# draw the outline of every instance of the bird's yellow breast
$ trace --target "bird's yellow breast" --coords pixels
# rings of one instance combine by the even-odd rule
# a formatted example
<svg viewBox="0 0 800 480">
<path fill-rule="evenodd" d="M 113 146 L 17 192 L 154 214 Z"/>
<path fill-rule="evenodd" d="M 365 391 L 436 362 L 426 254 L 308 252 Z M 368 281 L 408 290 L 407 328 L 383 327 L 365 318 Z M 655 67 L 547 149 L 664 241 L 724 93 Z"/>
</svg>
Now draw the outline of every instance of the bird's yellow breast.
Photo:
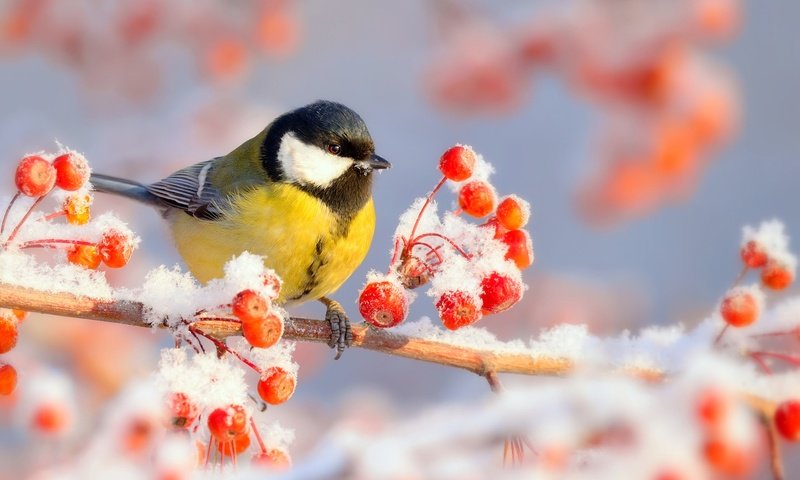
<svg viewBox="0 0 800 480">
<path fill-rule="evenodd" d="M 211 221 L 197 219 L 179 211 L 172 212 L 168 218 L 177 248 L 193 275 L 202 282 L 222 276 L 224 263 L 244 251 L 264 256 L 266 266 L 275 270 L 284 282 L 279 302 L 289 303 L 316 299 L 336 291 L 353 272 L 366 256 L 374 233 L 375 219 L 374 205 L 371 199 L 349 221 L 336 215 L 321 201 L 296 187 L 285 184 L 266 184 L 240 194 L 232 200 L 231 205 L 222 219 Z"/>
</svg>

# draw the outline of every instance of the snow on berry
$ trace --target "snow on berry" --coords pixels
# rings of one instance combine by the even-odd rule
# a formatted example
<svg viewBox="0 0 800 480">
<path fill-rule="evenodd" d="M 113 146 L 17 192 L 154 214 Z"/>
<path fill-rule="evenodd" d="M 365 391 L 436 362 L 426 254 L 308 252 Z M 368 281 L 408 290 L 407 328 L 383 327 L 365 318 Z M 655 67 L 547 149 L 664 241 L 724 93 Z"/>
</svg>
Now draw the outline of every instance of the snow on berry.
<svg viewBox="0 0 800 480">
<path fill-rule="evenodd" d="M 74 245 L 67 248 L 66 252 L 68 263 L 92 270 L 96 269 L 100 266 L 102 258 L 97 246 L 93 245 Z"/>
<path fill-rule="evenodd" d="M 43 196 L 50 192 L 55 185 L 57 175 L 56 170 L 50 162 L 41 156 L 37 155 L 31 155 L 23 158 L 18 165 L 15 176 L 15 184 L 20 193 L 29 197 L 38 197 Z"/>
<path fill-rule="evenodd" d="M 68 196 L 64 201 L 62 209 L 67 219 L 68 223 L 75 225 L 84 225 L 91 219 L 90 207 L 93 200 L 91 195 L 87 193 L 79 192 Z"/>
<path fill-rule="evenodd" d="M 395 277 L 381 276 L 373 271 L 368 277 L 367 283 L 359 294 L 358 300 L 359 312 L 366 321 L 377 328 L 386 328 L 393 327 L 403 322 L 408 314 L 409 298 L 399 281 Z"/>
<path fill-rule="evenodd" d="M 221 442 L 228 442 L 247 432 L 248 426 L 248 416 L 245 410 L 241 405 L 232 403 L 214 409 L 209 413 L 207 422 L 209 431 L 214 438 Z"/>
<path fill-rule="evenodd" d="M 264 371 L 257 385 L 257 391 L 262 400 L 271 405 L 278 405 L 283 403 L 289 399 L 293 394 L 296 386 L 296 377 L 280 367 L 270 367 Z"/>
<path fill-rule="evenodd" d="M 765 301 L 765 295 L 758 285 L 752 285 L 744 287 L 736 287 L 727 292 L 720 305 L 720 313 L 723 319 L 730 325 L 736 327 L 745 327 L 755 322 L 763 310 Z"/>
<path fill-rule="evenodd" d="M 785 289 L 794 281 L 795 273 L 795 264 L 774 259 L 770 259 L 763 268 L 761 274 L 762 283 L 768 288 L 775 290 L 781 290 Z"/>
<path fill-rule="evenodd" d="M 481 308 L 481 303 L 479 298 L 464 291 L 456 290 L 443 293 L 436 302 L 436 307 L 443 325 L 450 330 L 455 330 L 472 324 L 478 321 L 482 317 Z"/>
<path fill-rule="evenodd" d="M 69 191 L 76 191 L 83 187 L 89 179 L 91 172 L 88 163 L 84 157 L 77 152 L 69 151 L 58 156 L 54 159 L 52 164 L 56 171 L 56 185 L 60 188 Z"/>
<path fill-rule="evenodd" d="M 128 233 L 114 229 L 110 229 L 104 232 L 98 245 L 98 249 L 103 263 L 112 268 L 121 268 L 127 264 L 131 256 L 134 246 L 134 239 Z"/>
<path fill-rule="evenodd" d="M 530 236 L 526 230 L 512 230 L 507 232 L 501 237 L 501 241 L 507 246 L 507 252 L 505 258 L 513 261 L 520 270 L 527 268 L 533 263 L 534 258 L 534 254 L 532 242 Z"/>
<path fill-rule="evenodd" d="M 16 420 L 28 431 L 39 435 L 51 437 L 61 437 L 70 434 L 76 421 L 75 391 L 70 381 L 64 374 L 51 370 L 27 372 L 20 389 L 21 395 L 15 415 Z"/>
<path fill-rule="evenodd" d="M 789 238 L 781 221 L 774 219 L 760 223 L 758 229 L 747 225 L 743 229 L 741 249 L 741 255 L 745 265 L 754 268 L 764 267 L 766 271 L 762 271 L 762 279 L 765 285 L 771 288 L 779 290 L 786 287 L 793 280 L 797 265 L 797 258 L 789 249 Z"/>
</svg>

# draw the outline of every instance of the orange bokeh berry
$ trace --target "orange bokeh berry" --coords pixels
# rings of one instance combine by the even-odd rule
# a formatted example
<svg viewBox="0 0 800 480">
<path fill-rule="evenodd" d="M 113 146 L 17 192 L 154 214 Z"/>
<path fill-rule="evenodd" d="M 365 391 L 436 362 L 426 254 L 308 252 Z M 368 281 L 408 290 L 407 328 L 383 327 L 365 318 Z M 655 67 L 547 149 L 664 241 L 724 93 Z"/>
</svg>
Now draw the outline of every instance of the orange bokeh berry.
<svg viewBox="0 0 800 480">
<path fill-rule="evenodd" d="M 767 287 L 774 290 L 782 290 L 788 287 L 794 280 L 794 274 L 787 266 L 780 262 L 771 259 L 763 269 L 761 275 L 762 283 Z"/>
<path fill-rule="evenodd" d="M 18 338 L 18 321 L 16 315 L 11 310 L 3 309 L 0 312 L 0 354 L 6 353 L 13 349 L 16 346 Z"/>
<path fill-rule="evenodd" d="M 737 290 L 733 290 L 726 295 L 721 304 L 720 309 L 720 313 L 723 319 L 730 325 L 736 327 L 744 327 L 752 324 L 758 319 L 760 312 L 760 304 L 754 295 L 750 292 Z"/>
<path fill-rule="evenodd" d="M 277 449 L 273 448 L 260 452 L 253 456 L 252 463 L 255 465 L 273 470 L 282 471 L 288 470 L 291 466 L 291 459 L 288 454 L 288 453 L 281 449 Z"/>
<path fill-rule="evenodd" d="M 767 253 L 759 243 L 753 240 L 749 240 L 740 250 L 740 255 L 743 262 L 748 268 L 760 268 L 766 265 L 769 259 Z"/>
<path fill-rule="evenodd" d="M 31 418 L 31 427 L 38 432 L 46 434 L 56 434 L 63 433 L 69 424 L 70 418 L 69 414 L 66 408 L 60 404 L 50 403 L 45 403 L 36 407 Z"/>
<path fill-rule="evenodd" d="M 12 394 L 16 388 L 18 377 L 16 370 L 11 364 L 0 364 L 0 396 L 8 396 Z"/>
<path fill-rule="evenodd" d="M 800 441 L 800 400 L 793 399 L 782 402 L 778 407 L 774 416 L 774 422 L 778 431 L 786 440 L 794 442 Z"/>
</svg>

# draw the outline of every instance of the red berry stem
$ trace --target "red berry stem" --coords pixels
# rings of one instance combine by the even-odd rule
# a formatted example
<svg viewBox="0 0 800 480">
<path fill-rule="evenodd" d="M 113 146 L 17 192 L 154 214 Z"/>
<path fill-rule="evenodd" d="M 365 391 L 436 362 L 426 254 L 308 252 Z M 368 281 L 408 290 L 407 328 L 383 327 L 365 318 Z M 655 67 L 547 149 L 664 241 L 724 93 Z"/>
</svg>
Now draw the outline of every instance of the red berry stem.
<svg viewBox="0 0 800 480">
<path fill-rule="evenodd" d="M 17 192 L 12 198 L 3 215 L 2 224 L 0 224 L 0 235 L 2 235 L 5 230 L 6 225 L 8 217 L 12 208 L 16 201 L 20 196 L 20 192 Z"/>
<path fill-rule="evenodd" d="M 772 370 L 762 357 L 757 353 L 752 352 L 747 355 L 753 359 L 756 363 L 767 375 L 771 375 L 773 372 Z"/>
<path fill-rule="evenodd" d="M 61 216 L 65 216 L 66 212 L 62 210 L 60 211 L 54 212 L 43 217 L 38 220 L 41 221 L 48 221 L 52 220 Z"/>
<path fill-rule="evenodd" d="M 44 199 L 47 195 L 44 195 L 37 198 L 22 218 L 15 227 L 3 245 L 4 249 L 11 243 L 18 233 L 21 227 L 29 217 L 32 213 Z"/>
<path fill-rule="evenodd" d="M 400 253 L 401 245 L 405 245 L 406 241 L 405 237 L 401 236 L 396 239 L 393 251 L 391 260 L 389 266 L 389 272 L 391 272 L 392 268 L 400 256 L 399 253 Z M 405 248 L 402 249 L 405 251 Z"/>
<path fill-rule="evenodd" d="M 443 176 L 442 178 L 435 187 L 428 195 L 425 202 L 420 210 L 410 233 L 409 238 L 412 239 L 412 244 L 417 229 L 422 216 L 425 210 L 428 206 L 434 197 L 445 183 L 447 181 L 447 177 Z M 409 250 L 409 244 L 407 244 L 405 249 L 403 253 L 407 254 Z"/>
<path fill-rule="evenodd" d="M 777 337 L 790 335 L 795 336 L 800 335 L 800 328 L 796 328 L 791 330 L 785 331 L 768 332 L 766 333 L 754 334 L 749 337 L 753 338 Z"/>
<path fill-rule="evenodd" d="M 188 327 L 190 332 L 192 332 L 205 338 L 213 343 L 219 351 L 223 351 L 233 355 L 243 363 L 260 375 L 264 372 L 256 365 L 236 352 L 231 350 L 225 343 L 198 329 L 189 323 Z"/>
<path fill-rule="evenodd" d="M 422 234 L 412 240 L 411 245 L 418 244 L 418 240 L 428 237 L 434 237 L 442 239 L 448 243 L 457 251 L 467 259 L 471 259 L 471 255 L 465 251 L 452 240 L 445 236 L 435 232 L 431 232 Z"/>
<path fill-rule="evenodd" d="M 775 358 L 781 360 L 794 366 L 800 366 L 800 357 L 795 356 L 778 352 L 762 351 L 756 352 L 750 352 L 750 356 L 769 357 Z"/>
<path fill-rule="evenodd" d="M 435 255 L 440 264 L 442 261 L 443 263 L 443 259 L 441 255 L 437 250 L 436 248 L 429 244 L 424 242 L 414 242 L 414 246 L 420 246 L 427 247 L 429 250 L 428 255 L 432 254 Z"/>
<path fill-rule="evenodd" d="M 252 416 L 251 415 L 250 420 L 251 428 L 253 432 L 262 453 L 266 453 L 267 451 L 266 446 L 260 433 L 256 425 Z"/>
<path fill-rule="evenodd" d="M 741 282 L 748 272 L 750 268 L 746 265 L 744 265 L 742 269 L 734 280 L 732 287 L 734 287 L 738 286 L 740 282 Z"/>
<path fill-rule="evenodd" d="M 728 329 L 730 326 L 730 324 L 726 323 L 724 327 L 723 327 L 713 343 L 714 346 L 717 346 L 720 342 L 725 333 Z"/>
</svg>

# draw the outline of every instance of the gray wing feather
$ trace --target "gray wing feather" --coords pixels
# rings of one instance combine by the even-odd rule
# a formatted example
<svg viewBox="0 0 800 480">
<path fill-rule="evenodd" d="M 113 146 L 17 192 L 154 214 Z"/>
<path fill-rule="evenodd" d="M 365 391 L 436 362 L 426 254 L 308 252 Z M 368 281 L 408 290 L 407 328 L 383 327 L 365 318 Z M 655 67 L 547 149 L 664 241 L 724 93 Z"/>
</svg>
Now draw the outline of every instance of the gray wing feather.
<svg viewBox="0 0 800 480">
<path fill-rule="evenodd" d="M 208 220 L 217 220 L 223 215 L 223 210 L 227 203 L 218 190 L 210 184 L 208 173 L 217 159 L 215 158 L 180 170 L 162 180 L 146 186 L 148 192 L 157 197 L 164 203 L 171 207 L 179 209 L 197 218 Z"/>
</svg>

